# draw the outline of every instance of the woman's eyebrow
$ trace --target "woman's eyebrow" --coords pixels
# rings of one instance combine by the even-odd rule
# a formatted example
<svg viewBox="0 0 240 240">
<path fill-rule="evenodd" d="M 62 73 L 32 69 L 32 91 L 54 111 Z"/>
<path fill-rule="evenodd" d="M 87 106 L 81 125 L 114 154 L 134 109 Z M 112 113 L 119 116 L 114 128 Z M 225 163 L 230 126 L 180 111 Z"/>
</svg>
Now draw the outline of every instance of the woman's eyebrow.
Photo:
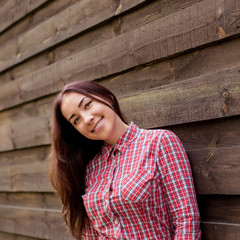
<svg viewBox="0 0 240 240">
<path fill-rule="evenodd" d="M 83 97 L 79 103 L 78 106 L 78 108 L 80 108 L 84 99 L 88 97 Z M 69 123 L 70 121 L 75 115 L 76 114 L 74 114 L 73 113 L 69 119 Z"/>
<path fill-rule="evenodd" d="M 82 103 L 85 98 L 86 98 L 88 97 L 83 97 L 78 106 L 80 108 Z"/>
</svg>

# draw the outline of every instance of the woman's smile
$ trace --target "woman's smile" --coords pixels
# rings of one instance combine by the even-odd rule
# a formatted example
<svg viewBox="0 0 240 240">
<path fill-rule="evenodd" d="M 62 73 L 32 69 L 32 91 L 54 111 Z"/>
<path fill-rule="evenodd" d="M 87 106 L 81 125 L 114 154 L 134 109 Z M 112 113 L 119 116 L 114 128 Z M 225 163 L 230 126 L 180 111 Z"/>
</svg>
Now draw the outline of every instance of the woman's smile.
<svg viewBox="0 0 240 240">
<path fill-rule="evenodd" d="M 95 140 L 102 140 L 106 142 L 111 145 L 114 145 L 126 130 L 128 126 L 124 123 L 122 121 L 113 109 L 109 106 L 109 102 L 105 104 L 82 94 L 74 92 L 67 93 L 69 94 L 64 95 L 61 106 L 61 110 L 63 115 L 81 134 L 90 139 Z"/>
</svg>

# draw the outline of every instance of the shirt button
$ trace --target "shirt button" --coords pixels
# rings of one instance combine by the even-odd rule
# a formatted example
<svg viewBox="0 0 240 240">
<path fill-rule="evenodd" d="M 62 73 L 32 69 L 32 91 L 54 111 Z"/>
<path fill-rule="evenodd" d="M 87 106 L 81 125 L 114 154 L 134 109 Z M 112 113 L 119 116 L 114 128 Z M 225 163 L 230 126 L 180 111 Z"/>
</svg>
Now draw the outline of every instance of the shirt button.
<svg viewBox="0 0 240 240">
<path fill-rule="evenodd" d="M 110 202 L 107 200 L 105 200 L 105 203 L 108 204 Z"/>
<path fill-rule="evenodd" d="M 117 219 L 113 222 L 117 225 L 118 225 L 118 221 Z"/>
</svg>

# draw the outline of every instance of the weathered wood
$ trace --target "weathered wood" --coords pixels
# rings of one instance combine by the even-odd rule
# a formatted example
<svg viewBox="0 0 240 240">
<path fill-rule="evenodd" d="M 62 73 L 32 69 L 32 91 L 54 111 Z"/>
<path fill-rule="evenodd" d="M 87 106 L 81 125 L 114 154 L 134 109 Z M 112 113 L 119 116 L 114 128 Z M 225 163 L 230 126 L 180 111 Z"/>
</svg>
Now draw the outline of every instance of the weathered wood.
<svg viewBox="0 0 240 240">
<path fill-rule="evenodd" d="M 62 12 L 44 22 L 19 36 L 11 41 L 11 42 L 0 48 L 0 55 L 4 57 L 0 63 L 0 72 L 11 66 L 24 60 L 29 57 L 34 55 L 66 39 L 82 32 L 100 23 L 110 19 L 110 18 L 126 11 L 144 2 L 146 0 L 134 0 L 136 1 L 125 0 L 120 2 L 111 0 L 92 1 L 87 0 L 83 1 L 79 1 L 72 6 L 63 10 Z"/>
<path fill-rule="evenodd" d="M 36 0 L 32 1 L 28 0 L 20 0 L 22 1 L 16 0 L 3 0 L 1 1 L 0 12 L 0 32 L 1 32 L 20 19 L 43 4 L 50 0 Z"/>
<path fill-rule="evenodd" d="M 240 172 L 240 164 L 239 160 L 240 150 L 239 145 L 235 147 L 211 148 L 188 151 L 187 152 L 191 165 L 195 182 L 196 192 L 199 194 L 240 194 L 240 185 L 235 183 L 240 181 L 239 170 Z M 0 183 L 0 191 L 13 191 L 31 192 L 54 191 L 48 182 L 48 164 L 45 159 L 43 160 L 37 160 L 45 155 L 40 150 L 36 149 L 37 150 L 24 150 L 23 153 L 19 152 L 5 153 L 0 154 L 0 158 L 4 159 L 0 161 L 1 172 Z M 19 154 L 13 158 L 10 156 Z M 33 160 L 32 156 L 36 156 Z M 9 156 L 9 161 L 6 160 Z"/>
<path fill-rule="evenodd" d="M 24 192 L 25 191 L 40 192 L 49 191 L 53 190 L 49 183 L 48 174 L 48 162 L 49 148 L 45 147 L 40 147 L 42 148 L 24 150 L 20 151 L 10 152 L 0 154 L 0 191 L 14 191 L 12 192 L 20 191 Z"/>
<path fill-rule="evenodd" d="M 228 116 L 238 115 L 240 111 L 240 98 L 239 67 L 206 75 L 184 81 L 184 84 L 179 82 L 134 95 L 120 98 L 120 104 L 124 113 L 132 120 L 141 127 L 146 128 L 161 127 L 169 125 L 179 124 Z M 51 113 L 51 104 L 53 97 L 51 97 L 35 102 L 34 105 L 30 103 L 16 109 L 7 111 L 0 115 L 0 121 L 1 125 L 0 132 L 3 140 L 3 145 L 0 149 L 1 151 L 25 147 L 36 146 L 40 144 L 48 144 L 50 141 L 49 122 Z"/>
<path fill-rule="evenodd" d="M 239 196 L 235 196 L 213 195 L 200 195 L 202 196 L 198 196 L 199 209 L 201 213 L 201 220 L 203 221 L 227 223 L 236 223 L 240 224 L 240 198 Z"/>
<path fill-rule="evenodd" d="M 190 151 L 210 148 L 211 149 L 229 147 L 236 147 L 240 145 L 240 116 L 237 116 L 229 118 L 215 119 L 212 120 L 199 122 L 182 124 L 181 125 L 164 127 L 174 132 L 180 138 L 183 143 L 186 150 Z"/>
<path fill-rule="evenodd" d="M 1 192 L 0 195 L 0 205 L 16 206 L 23 207 L 35 208 L 50 209 L 60 210 L 61 208 L 61 204 L 59 199 L 57 195 L 53 193 L 49 193 L 25 192 L 19 192 L 15 193 L 11 192 Z"/>
<path fill-rule="evenodd" d="M 117 97 L 120 97 L 145 91 L 149 91 L 151 89 L 184 80 L 224 70 L 230 69 L 239 65 L 240 53 L 240 39 L 238 38 L 226 42 L 217 44 L 188 53 L 169 59 L 144 66 L 119 74 L 115 76 L 110 76 L 100 80 L 99 83 L 114 92 Z"/>
<path fill-rule="evenodd" d="M 56 240 L 54 239 L 63 240 L 74 239 L 70 235 L 66 233 L 66 227 L 65 227 L 59 210 L 45 209 L 38 208 L 20 207 L 0 205 L 0 231 L 10 233 L 28 236 L 28 237 L 32 237 Z"/>
<path fill-rule="evenodd" d="M 199 47 L 217 40 L 238 34 L 240 30 L 236 26 L 239 16 L 238 12 L 233 5 L 236 0 L 230 0 L 226 5 L 224 0 L 218 0 L 212 1 L 208 0 L 204 0 L 179 12 L 151 22 L 136 29 L 125 33 L 121 35 L 80 52 L 74 54 L 48 66 L 15 80 L 17 85 L 19 85 L 19 91 L 10 93 L 20 95 L 22 99 L 19 103 L 58 91 L 62 82 L 66 82 L 74 80 L 91 80 L 104 77 L 145 63 L 177 54 L 183 51 Z M 224 30 L 226 35 L 219 35 L 219 29 Z M 216 13 L 218 13 L 218 17 L 216 19 Z M 5 104 L 4 108 L 9 107 Z M 230 17 L 231 21 L 227 21 Z"/>
<path fill-rule="evenodd" d="M 0 84 L 7 82 L 31 73 L 45 66 L 60 60 L 70 55 L 74 52 L 79 52 L 126 32 L 133 30 L 152 21 L 174 13 L 192 5 L 200 0 L 183 0 L 179 1 L 169 0 L 163 0 L 159 1 L 151 1 L 147 4 L 143 6 L 136 11 L 132 11 L 113 19 L 109 24 L 100 25 L 96 28 L 92 29 L 84 34 L 78 35 L 68 40 L 67 44 L 61 44 L 56 46 L 52 49 L 43 52 L 28 61 L 25 61 L 21 64 L 15 66 L 10 70 L 1 74 L 1 80 Z M 44 8 L 34 14 L 33 19 L 29 20 L 34 26 L 44 19 L 48 18 L 61 11 L 58 9 L 64 9 L 64 6 L 70 6 L 74 2 L 71 0 L 67 0 L 65 1 L 54 1 L 49 4 L 47 8 Z M 15 38 L 18 33 L 14 33 L 20 28 L 19 23 L 16 30 L 7 38 L 4 39 L 0 34 L 0 45 L 5 43 L 10 38 Z M 30 29 L 28 25 L 23 29 Z M 19 34 L 25 31 L 23 30 Z M 10 34 L 8 30 L 8 35 Z"/>
<path fill-rule="evenodd" d="M 240 110 L 240 88 L 239 75 L 240 77 L 239 67 L 230 70 L 218 72 L 179 82 L 167 85 L 151 91 L 148 91 L 124 98 L 120 98 L 120 104 L 124 113 L 132 120 L 140 126 L 147 128 L 157 127 L 178 124 L 223 117 L 228 116 L 238 115 Z"/>
<path fill-rule="evenodd" d="M 6 44 L 6 41 L 10 41 L 12 39 L 16 38 L 27 31 L 28 31 L 38 25 L 57 14 L 67 7 L 69 7 L 77 1 L 80 1 L 78 0 L 67 0 L 61 1 L 49 0 L 44 4 L 42 5 L 37 9 L 24 17 L 19 21 L 15 24 L 11 25 L 11 27 L 10 27 L 0 35 L 0 45 L 2 45 Z"/>
<path fill-rule="evenodd" d="M 240 157 L 239 159 L 240 151 L 240 147 L 239 146 L 235 147 L 215 148 L 188 151 L 187 153 L 190 161 L 194 179 L 197 194 L 240 194 L 240 185 L 235 183 L 240 182 Z"/>
<path fill-rule="evenodd" d="M 5 240 L 43 240 L 45 239 L 34 238 L 23 236 L 12 234 L 0 232 L 0 239 Z"/>
<path fill-rule="evenodd" d="M 202 222 L 201 226 L 202 234 L 202 239 L 205 240 L 220 240 L 218 239 L 225 240 L 235 240 L 240 239 L 240 224 L 232 224 L 216 222 Z"/>
</svg>

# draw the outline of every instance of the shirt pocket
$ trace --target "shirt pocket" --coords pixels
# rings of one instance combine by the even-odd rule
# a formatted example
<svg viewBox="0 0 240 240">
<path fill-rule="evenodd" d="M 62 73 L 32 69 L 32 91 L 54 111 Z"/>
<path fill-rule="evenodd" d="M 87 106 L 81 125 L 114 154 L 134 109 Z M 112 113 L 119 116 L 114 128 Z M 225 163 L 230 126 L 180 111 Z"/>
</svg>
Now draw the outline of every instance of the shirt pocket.
<svg viewBox="0 0 240 240">
<path fill-rule="evenodd" d="M 153 177 L 151 172 L 149 170 L 141 169 L 142 170 L 134 171 L 130 172 L 126 177 L 124 177 L 122 184 L 122 194 L 124 199 L 134 202 L 137 202 L 145 200 L 150 194 L 152 190 L 152 181 Z"/>
</svg>

